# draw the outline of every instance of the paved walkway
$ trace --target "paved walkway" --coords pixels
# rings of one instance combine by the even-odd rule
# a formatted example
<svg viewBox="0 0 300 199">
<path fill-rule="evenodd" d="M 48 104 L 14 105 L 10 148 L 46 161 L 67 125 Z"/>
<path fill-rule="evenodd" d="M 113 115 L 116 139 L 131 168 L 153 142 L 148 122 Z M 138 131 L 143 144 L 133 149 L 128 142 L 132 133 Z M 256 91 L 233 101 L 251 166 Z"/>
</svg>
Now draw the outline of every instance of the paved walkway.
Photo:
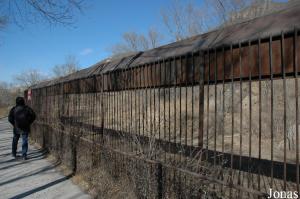
<svg viewBox="0 0 300 199">
<path fill-rule="evenodd" d="M 92 197 L 82 191 L 81 191 L 79 187 L 72 183 L 69 176 L 64 176 L 54 168 L 58 165 L 54 164 L 45 159 L 45 154 L 41 149 L 37 149 L 29 145 L 28 160 L 24 161 L 20 158 L 14 159 L 11 154 L 12 129 L 6 118 L 2 118 L 0 121 L 0 198 L 3 199 L 33 198 L 42 199 L 58 199 L 56 198 L 71 199 L 77 198 L 88 199 Z M 19 155 L 20 157 L 21 145 L 21 140 L 20 138 L 18 147 Z"/>
</svg>

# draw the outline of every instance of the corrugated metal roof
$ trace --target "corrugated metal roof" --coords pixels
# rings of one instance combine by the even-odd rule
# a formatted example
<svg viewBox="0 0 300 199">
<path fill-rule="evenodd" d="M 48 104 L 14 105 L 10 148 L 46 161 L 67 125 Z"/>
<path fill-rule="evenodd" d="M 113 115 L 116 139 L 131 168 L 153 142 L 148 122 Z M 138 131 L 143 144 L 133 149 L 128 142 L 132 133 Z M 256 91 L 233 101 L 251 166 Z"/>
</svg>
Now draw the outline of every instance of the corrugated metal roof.
<svg viewBox="0 0 300 199">
<path fill-rule="evenodd" d="M 241 42 L 271 35 L 279 34 L 283 31 L 289 31 L 300 27 L 300 2 L 297 2 L 290 5 L 284 9 L 262 17 L 257 18 L 244 22 L 220 28 L 210 32 L 192 37 L 181 41 L 172 43 L 143 52 L 135 53 L 120 58 L 106 59 L 95 64 L 90 67 L 61 78 L 44 82 L 34 86 L 31 88 L 38 88 L 72 80 L 108 72 L 111 71 L 131 67 L 135 67 L 139 65 L 148 63 L 171 57 L 182 55 L 190 52 L 207 49 L 218 46 Z"/>
</svg>

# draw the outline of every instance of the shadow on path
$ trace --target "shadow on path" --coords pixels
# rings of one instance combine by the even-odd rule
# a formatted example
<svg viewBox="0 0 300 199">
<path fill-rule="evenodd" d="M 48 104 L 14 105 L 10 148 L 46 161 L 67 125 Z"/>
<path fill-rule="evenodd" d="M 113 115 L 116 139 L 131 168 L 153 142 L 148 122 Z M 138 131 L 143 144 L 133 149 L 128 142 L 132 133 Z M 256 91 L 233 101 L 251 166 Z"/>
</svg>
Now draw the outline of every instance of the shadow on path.
<svg viewBox="0 0 300 199">
<path fill-rule="evenodd" d="M 18 177 L 5 181 L 0 183 L 0 186 L 14 182 L 22 179 L 36 175 L 55 168 L 61 163 L 57 161 L 57 162 L 53 164 L 55 165 L 48 166 L 41 169 L 38 169 L 38 170 L 34 172 L 30 172 L 24 175 L 22 175 Z"/>
<path fill-rule="evenodd" d="M 42 150 L 37 150 L 29 153 L 27 157 L 28 159 L 23 163 L 29 162 L 40 159 L 46 158 L 48 153 L 48 150 L 40 149 Z M 0 166 L 2 164 L 6 164 L 11 162 L 15 162 L 19 160 L 22 157 L 18 155 L 16 159 L 12 158 L 12 159 L 0 162 Z M 11 155 L 11 153 L 7 153 L 5 154 L 1 154 L 0 157 L 2 157 L 6 156 Z M 12 164 L 11 166 L 13 166 Z M 2 169 L 1 167 L 0 169 Z"/>
<path fill-rule="evenodd" d="M 73 174 L 69 174 L 71 175 L 66 176 L 49 183 L 39 187 L 33 189 L 17 195 L 10 198 L 11 199 L 18 199 L 23 198 L 35 193 L 43 190 L 60 183 L 69 179 L 73 176 Z"/>
</svg>

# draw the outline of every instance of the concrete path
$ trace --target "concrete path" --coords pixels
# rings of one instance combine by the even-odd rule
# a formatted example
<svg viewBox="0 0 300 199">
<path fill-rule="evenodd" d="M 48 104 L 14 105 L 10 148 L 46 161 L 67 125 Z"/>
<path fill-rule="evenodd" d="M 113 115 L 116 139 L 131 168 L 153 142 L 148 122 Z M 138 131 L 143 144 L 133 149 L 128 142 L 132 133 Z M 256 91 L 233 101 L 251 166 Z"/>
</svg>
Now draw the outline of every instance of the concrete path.
<svg viewBox="0 0 300 199">
<path fill-rule="evenodd" d="M 72 183 L 69 176 L 64 176 L 54 168 L 58 165 L 51 163 L 45 159 L 45 154 L 41 149 L 37 149 L 30 145 L 29 146 L 28 160 L 24 161 L 20 158 L 14 159 L 11 155 L 12 128 L 5 117 L 0 120 L 0 199 L 16 199 L 21 198 L 40 199 L 56 199 L 61 198 L 65 199 L 78 198 L 87 199 L 91 198 L 88 194 L 84 193 L 79 187 Z M 19 154 L 21 157 L 21 140 L 20 138 L 18 148 Z"/>
</svg>

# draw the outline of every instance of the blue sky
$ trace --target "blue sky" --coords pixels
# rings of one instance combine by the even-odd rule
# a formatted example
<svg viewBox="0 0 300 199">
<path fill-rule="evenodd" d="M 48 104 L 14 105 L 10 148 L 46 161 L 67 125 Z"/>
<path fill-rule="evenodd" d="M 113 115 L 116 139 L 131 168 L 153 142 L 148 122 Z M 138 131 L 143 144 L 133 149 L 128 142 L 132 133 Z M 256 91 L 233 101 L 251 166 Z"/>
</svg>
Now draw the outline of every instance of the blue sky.
<svg viewBox="0 0 300 199">
<path fill-rule="evenodd" d="M 135 31 L 139 33 L 144 33 L 151 27 L 158 29 L 161 33 L 166 33 L 162 21 L 160 13 L 162 7 L 166 7 L 170 4 L 171 0 L 158 0 L 144 1 L 136 0 L 118 1 L 116 0 L 102 1 L 95 0 L 86 2 L 86 9 L 83 15 L 77 14 L 76 21 L 72 27 L 66 27 L 56 26 L 50 27 L 44 24 L 28 24 L 22 29 L 12 24 L 7 27 L 4 31 L 0 32 L 0 81 L 14 82 L 14 75 L 29 69 L 37 69 L 43 74 L 48 75 L 51 73 L 51 69 L 54 65 L 63 63 L 67 55 L 75 55 L 78 59 L 81 67 L 85 68 L 109 56 L 109 47 L 121 41 L 122 32 L 131 31 Z"/>
<path fill-rule="evenodd" d="M 150 27 L 155 28 L 164 35 L 164 39 L 163 43 L 169 43 L 170 39 L 163 24 L 160 12 L 162 8 L 168 7 L 172 2 L 172 0 L 106 0 L 86 0 L 86 8 L 83 15 L 78 13 L 75 17 L 76 21 L 71 27 L 54 26 L 50 27 L 44 24 L 28 24 L 22 29 L 13 24 L 9 25 L 5 30 L 0 32 L 0 82 L 3 81 L 13 83 L 15 75 L 24 71 L 31 69 L 36 69 L 46 76 L 51 75 L 51 70 L 54 65 L 64 63 L 66 56 L 71 55 L 76 56 L 79 61 L 81 68 L 86 68 L 103 59 L 109 56 L 109 47 L 122 41 L 122 33 L 130 31 L 134 31 L 138 33 L 146 33 Z M 194 0 L 197 4 L 202 4 L 204 0 Z M 285 0 L 276 0 L 279 1 L 287 1 Z"/>
</svg>

